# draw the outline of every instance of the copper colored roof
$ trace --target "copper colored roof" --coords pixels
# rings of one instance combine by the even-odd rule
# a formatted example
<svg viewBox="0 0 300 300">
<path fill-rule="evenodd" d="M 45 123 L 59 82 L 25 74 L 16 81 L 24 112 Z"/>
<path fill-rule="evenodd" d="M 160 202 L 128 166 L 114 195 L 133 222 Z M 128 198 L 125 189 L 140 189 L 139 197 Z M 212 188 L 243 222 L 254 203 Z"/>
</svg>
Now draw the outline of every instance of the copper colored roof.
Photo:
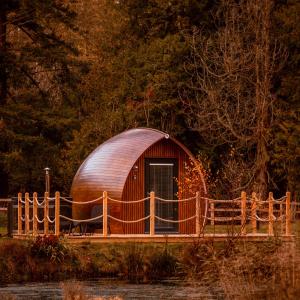
<svg viewBox="0 0 300 300">
<path fill-rule="evenodd" d="M 124 186 L 129 173 L 134 164 L 143 153 L 151 146 L 155 143 L 165 138 L 169 138 L 169 135 L 157 130 L 146 128 L 136 128 L 118 134 L 99 146 L 87 157 L 78 170 L 73 180 L 71 191 L 74 200 L 77 198 L 75 194 L 92 191 L 93 193 L 98 192 L 107 191 L 112 198 L 121 199 Z M 176 143 L 191 157 L 192 157 L 191 153 L 181 144 L 176 139 L 170 138 Z"/>
</svg>

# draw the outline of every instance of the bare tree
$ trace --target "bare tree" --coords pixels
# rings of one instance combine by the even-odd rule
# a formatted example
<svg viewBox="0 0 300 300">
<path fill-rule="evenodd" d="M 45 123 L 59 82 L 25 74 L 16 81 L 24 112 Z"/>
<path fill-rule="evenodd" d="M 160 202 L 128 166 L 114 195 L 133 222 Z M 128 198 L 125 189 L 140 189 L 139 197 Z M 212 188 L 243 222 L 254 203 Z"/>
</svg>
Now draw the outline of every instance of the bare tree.
<svg viewBox="0 0 300 300">
<path fill-rule="evenodd" d="M 271 92 L 272 86 L 272 79 L 276 71 L 278 59 L 281 53 L 275 43 L 271 43 L 271 16 L 273 5 L 273 0 L 243 0 L 239 1 L 227 0 L 222 0 L 220 10 L 214 15 L 219 29 L 209 37 L 205 37 L 202 30 L 194 30 L 190 40 L 192 49 L 192 58 L 187 64 L 186 70 L 191 74 L 190 89 L 194 92 L 193 97 L 185 97 L 193 100 L 184 100 L 190 113 L 190 125 L 215 145 L 226 143 L 232 145 L 238 149 L 249 149 L 249 153 L 254 153 L 251 175 L 246 185 L 252 185 L 255 190 L 265 196 L 269 182 L 268 171 L 270 131 L 274 120 L 273 107 L 275 99 Z"/>
</svg>

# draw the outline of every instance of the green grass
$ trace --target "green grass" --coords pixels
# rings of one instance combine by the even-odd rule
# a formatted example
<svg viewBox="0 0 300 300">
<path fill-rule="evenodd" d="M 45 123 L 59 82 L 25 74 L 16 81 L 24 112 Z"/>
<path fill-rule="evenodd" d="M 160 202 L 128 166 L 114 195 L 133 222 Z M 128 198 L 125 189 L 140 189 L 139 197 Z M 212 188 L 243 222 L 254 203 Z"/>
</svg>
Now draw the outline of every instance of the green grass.
<svg viewBox="0 0 300 300">
<path fill-rule="evenodd" d="M 0 235 L 6 235 L 7 233 L 7 227 L 5 226 L 6 227 L 2 227 L 4 226 L 0 227 Z"/>
<path fill-rule="evenodd" d="M 7 216 L 6 212 L 0 212 L 0 235 L 6 235 L 7 233 Z"/>
<path fill-rule="evenodd" d="M 204 233 L 209 234 L 227 234 L 225 233 L 231 234 L 233 233 L 238 234 L 241 230 L 241 225 L 237 224 L 231 224 L 225 225 L 217 224 L 215 225 L 206 225 L 204 229 Z M 274 231 L 275 235 L 280 235 L 282 232 L 284 235 L 285 229 L 285 223 L 281 224 L 282 223 L 274 223 Z M 260 223 L 259 228 L 257 228 L 257 233 L 263 233 L 267 234 L 268 232 L 268 223 Z M 299 235 L 300 235 L 300 221 L 296 221 L 298 222 L 292 223 L 292 227 L 293 231 Z M 252 233 L 252 228 L 251 224 L 246 224 L 245 228 L 247 233 Z"/>
</svg>

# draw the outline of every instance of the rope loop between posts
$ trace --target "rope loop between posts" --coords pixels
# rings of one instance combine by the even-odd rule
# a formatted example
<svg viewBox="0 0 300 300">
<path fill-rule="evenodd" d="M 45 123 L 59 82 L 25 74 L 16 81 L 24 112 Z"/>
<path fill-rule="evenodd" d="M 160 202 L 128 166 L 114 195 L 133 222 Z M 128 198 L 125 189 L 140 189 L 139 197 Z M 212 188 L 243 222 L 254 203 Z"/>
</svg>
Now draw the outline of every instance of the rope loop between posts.
<svg viewBox="0 0 300 300">
<path fill-rule="evenodd" d="M 98 216 L 93 218 L 88 219 L 84 219 L 78 220 L 79 219 L 74 219 L 61 215 L 59 215 L 59 217 L 69 221 L 74 222 L 82 223 L 94 221 L 103 217 L 103 215 Z"/>
<path fill-rule="evenodd" d="M 60 197 L 60 199 L 68 203 L 81 205 L 94 203 L 99 201 L 103 199 L 103 196 L 99 197 L 95 199 L 88 201 L 83 202 L 73 201 L 68 199 L 64 197 Z"/>
<path fill-rule="evenodd" d="M 47 197 L 48 202 L 55 201 L 55 197 Z"/>
<path fill-rule="evenodd" d="M 284 196 L 278 199 L 275 199 L 273 196 L 272 198 L 276 205 L 277 203 L 280 204 L 285 203 L 286 197 L 287 196 Z"/>
<path fill-rule="evenodd" d="M 35 216 L 35 217 L 37 221 L 37 222 L 41 224 L 42 223 L 44 223 L 45 219 L 44 217 L 41 221 L 38 217 L 39 216 Z"/>
<path fill-rule="evenodd" d="M 269 205 L 269 203 L 266 199 L 266 201 L 256 200 L 256 204 L 257 202 L 258 206 L 262 206 L 267 205 L 265 206 Z"/>
<path fill-rule="evenodd" d="M 254 201 L 259 205 L 266 205 L 269 203 L 266 199 L 265 201 L 258 199 L 256 195 L 254 197 Z"/>
<path fill-rule="evenodd" d="M 196 199 L 195 195 L 194 197 L 187 198 L 183 199 L 164 199 L 159 197 L 155 197 L 156 200 L 158 200 L 162 202 L 175 203 L 182 202 L 186 202 L 191 201 Z"/>
<path fill-rule="evenodd" d="M 38 199 L 36 199 L 37 205 L 39 207 L 43 207 L 44 203 L 45 205 L 45 200 L 44 200 L 41 202 L 38 201 Z"/>
<path fill-rule="evenodd" d="M 25 204 L 25 200 L 24 202 L 21 198 L 20 200 L 20 203 Z"/>
<path fill-rule="evenodd" d="M 49 216 L 47 216 L 47 220 L 51 223 L 54 223 L 55 221 L 55 217 L 52 221 Z"/>
<path fill-rule="evenodd" d="M 223 199 L 213 199 L 205 197 L 201 197 L 199 198 L 207 201 L 211 203 L 223 203 L 227 204 L 232 203 L 241 203 L 241 197 L 240 197 L 233 199 L 227 199 L 229 200 Z"/>
<path fill-rule="evenodd" d="M 204 216 L 204 218 L 211 221 L 220 222 L 227 222 L 231 221 L 240 220 L 242 219 L 241 216 L 231 217 L 216 217 L 212 218 L 210 217 Z"/>
<path fill-rule="evenodd" d="M 256 213 L 254 216 L 257 221 L 264 222 L 269 222 L 269 218 L 264 218 L 266 219 L 260 218 Z"/>
<path fill-rule="evenodd" d="M 20 217 L 23 222 L 25 222 L 25 215 L 23 218 L 22 216 Z"/>
<path fill-rule="evenodd" d="M 283 216 L 282 214 L 279 218 L 278 216 L 276 221 L 280 221 L 285 220 L 286 216 L 285 214 Z"/>
<path fill-rule="evenodd" d="M 188 218 L 181 220 L 173 220 L 161 218 L 157 216 L 155 216 L 156 219 L 160 221 L 172 223 L 180 223 L 188 221 L 193 219 L 197 217 L 196 216 L 197 215 L 192 216 Z"/>
<path fill-rule="evenodd" d="M 108 200 L 113 202 L 125 204 L 131 204 L 143 202 L 150 199 L 150 197 L 146 197 L 142 199 L 131 201 L 124 201 L 111 198 L 112 197 L 107 197 Z"/>
<path fill-rule="evenodd" d="M 143 218 L 137 220 L 133 220 L 129 221 L 123 220 L 113 217 L 110 215 L 108 215 L 108 218 L 112 218 L 111 219 L 116 221 L 119 222 L 127 224 L 136 223 L 146 220 L 151 217 L 150 216 L 150 215 L 147 216 Z"/>
</svg>

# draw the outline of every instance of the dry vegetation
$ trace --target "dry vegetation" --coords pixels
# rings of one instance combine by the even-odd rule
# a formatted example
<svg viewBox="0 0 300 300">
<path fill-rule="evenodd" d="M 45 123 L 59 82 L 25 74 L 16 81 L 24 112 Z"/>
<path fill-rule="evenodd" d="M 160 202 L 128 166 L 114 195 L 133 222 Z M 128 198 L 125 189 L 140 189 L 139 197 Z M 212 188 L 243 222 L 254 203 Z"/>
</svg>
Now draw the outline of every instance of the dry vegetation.
<svg viewBox="0 0 300 300">
<path fill-rule="evenodd" d="M 61 241 L 59 248 L 65 253 L 58 259 L 53 259 L 53 249 L 46 253 L 43 245 L 38 252 L 37 247 L 41 242 L 29 242 L 10 240 L 2 240 L 0 244 L 0 256 L 1 282 L 44 280 L 59 280 L 69 278 L 107 277 L 109 276 L 118 277 L 130 282 L 155 282 L 165 278 L 178 277 L 185 284 L 195 283 L 205 285 L 217 295 L 230 299 L 295 299 L 300 297 L 300 260 L 295 242 L 282 243 L 279 239 L 274 239 L 261 243 L 246 243 L 238 240 L 231 239 L 223 243 L 211 241 L 204 243 L 197 240 L 191 245 L 161 245 L 149 244 L 96 245 L 88 243 L 70 246 Z M 81 284 L 70 281 L 62 285 L 64 299 L 96 299 L 88 295 Z M 6 295 L 4 299 L 13 299 L 11 295 Z"/>
<path fill-rule="evenodd" d="M 154 281 L 163 278 L 172 276 L 176 274 L 177 260 L 174 253 L 178 253 L 180 246 L 148 245 L 127 244 L 117 245 L 96 245 L 86 242 L 79 245 L 72 245 L 68 244 L 63 240 L 50 236 L 46 238 L 40 238 L 31 241 L 9 240 L 3 239 L 0 243 L 0 283 L 31 281 L 58 280 L 70 278 L 117 277 L 133 282 L 150 281 Z"/>
<path fill-rule="evenodd" d="M 65 282 L 61 284 L 62 289 L 63 293 L 63 299 L 66 300 L 116 300 L 122 300 L 122 298 L 117 296 L 113 297 L 104 297 L 106 298 L 99 296 L 100 297 L 90 295 L 85 291 L 84 287 L 80 282 L 74 281 L 68 281 L 70 282 Z"/>
<path fill-rule="evenodd" d="M 188 276 L 220 291 L 226 299 L 298 299 L 300 295 L 300 259 L 295 242 L 283 243 L 278 240 L 272 240 L 262 243 L 245 243 L 240 241 L 234 242 L 231 240 L 221 245 L 213 242 L 197 244 L 196 243 L 185 250 L 185 254 L 183 257 L 183 262 L 189 272 Z"/>
<path fill-rule="evenodd" d="M 224 259 L 220 265 L 219 269 L 220 275 L 220 284 L 227 299 L 255 299 L 259 298 L 264 299 L 298 299 L 300 295 L 299 280 L 300 280 L 299 271 L 299 258 L 296 254 L 296 249 L 294 244 L 285 243 L 281 245 L 270 245 L 261 249 L 251 246 L 246 247 L 232 259 Z"/>
</svg>

